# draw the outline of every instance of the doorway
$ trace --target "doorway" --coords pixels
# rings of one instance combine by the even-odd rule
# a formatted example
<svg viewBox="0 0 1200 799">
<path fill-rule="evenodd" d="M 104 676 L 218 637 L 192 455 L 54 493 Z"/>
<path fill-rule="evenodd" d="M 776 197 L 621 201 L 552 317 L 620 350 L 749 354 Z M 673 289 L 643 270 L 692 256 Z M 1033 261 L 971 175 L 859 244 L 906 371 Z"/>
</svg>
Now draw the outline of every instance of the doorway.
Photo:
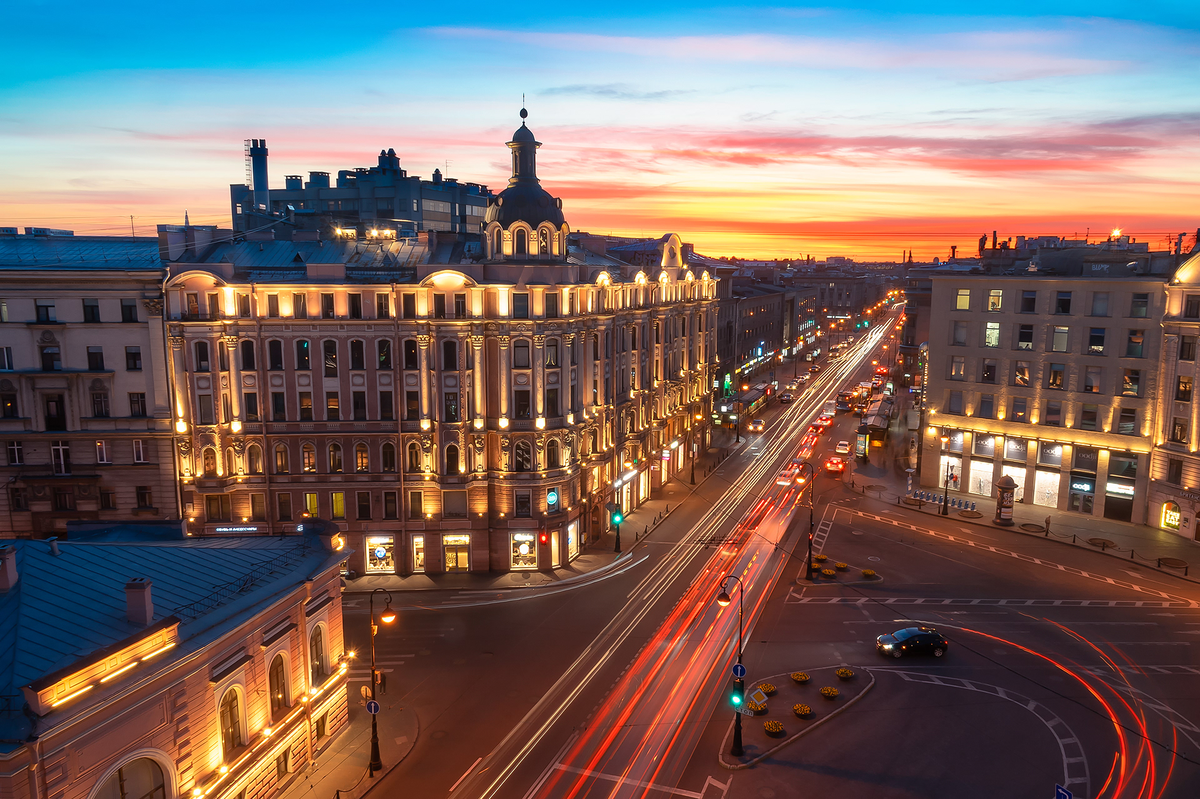
<svg viewBox="0 0 1200 799">
<path fill-rule="evenodd" d="M 444 546 L 445 558 L 445 567 L 447 572 L 465 572 L 469 570 L 469 546 L 454 545 L 454 546 Z"/>
</svg>

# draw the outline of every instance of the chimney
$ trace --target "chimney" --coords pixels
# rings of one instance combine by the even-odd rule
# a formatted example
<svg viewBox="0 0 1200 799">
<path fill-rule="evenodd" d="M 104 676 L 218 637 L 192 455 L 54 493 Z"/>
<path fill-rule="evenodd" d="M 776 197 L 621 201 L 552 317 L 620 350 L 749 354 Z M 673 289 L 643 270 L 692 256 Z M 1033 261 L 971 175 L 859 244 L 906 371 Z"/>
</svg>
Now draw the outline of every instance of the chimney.
<svg viewBox="0 0 1200 799">
<path fill-rule="evenodd" d="M 992 239 L 992 249 L 997 249 L 997 243 L 998 245 L 997 236 L 997 231 L 994 229 Z"/>
<path fill-rule="evenodd" d="M 125 587 L 127 603 L 127 618 L 131 623 L 142 626 L 146 626 L 150 624 L 153 618 L 154 610 L 151 592 L 152 583 L 144 578 L 134 578 L 127 583 Z"/>
<path fill-rule="evenodd" d="M 252 139 L 249 154 L 251 162 L 251 173 L 254 204 L 256 208 L 262 208 L 269 213 L 270 209 L 267 163 L 268 152 L 266 139 Z"/>
<path fill-rule="evenodd" d="M 46 543 L 49 545 L 51 554 L 56 557 L 61 554 L 59 547 L 58 539 L 55 535 L 46 539 Z"/>
<path fill-rule="evenodd" d="M 0 592 L 7 592 L 15 588 L 18 581 L 18 575 L 16 561 L 16 549 L 10 545 L 0 550 Z"/>
</svg>

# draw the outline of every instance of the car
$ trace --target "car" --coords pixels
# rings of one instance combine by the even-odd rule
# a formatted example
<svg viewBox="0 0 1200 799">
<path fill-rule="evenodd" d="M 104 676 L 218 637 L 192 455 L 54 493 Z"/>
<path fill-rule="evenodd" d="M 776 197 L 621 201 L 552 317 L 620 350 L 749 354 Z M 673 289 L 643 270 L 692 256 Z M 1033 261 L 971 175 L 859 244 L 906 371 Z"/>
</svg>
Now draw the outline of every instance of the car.
<svg viewBox="0 0 1200 799">
<path fill-rule="evenodd" d="M 809 367 L 809 372 L 814 374 L 820 372 L 821 369 L 819 365 L 815 364 Z"/>
<path fill-rule="evenodd" d="M 749 432 L 763 432 L 765 426 L 763 420 L 759 419 L 755 419 L 750 422 L 749 427 Z"/>
<path fill-rule="evenodd" d="M 875 374 L 880 375 L 885 375 L 888 373 L 888 369 L 885 365 L 880 365 L 876 367 Z"/>
<path fill-rule="evenodd" d="M 815 424 L 820 427 L 823 428 L 827 427 L 832 424 L 833 420 L 832 415 L 827 413 L 823 413 L 815 419 Z"/>
<path fill-rule="evenodd" d="M 842 457 L 832 456 L 825 461 L 824 466 L 827 473 L 833 474 L 835 473 L 840 474 L 844 472 L 846 466 L 846 462 Z"/>
<path fill-rule="evenodd" d="M 850 453 L 850 442 L 845 440 L 838 442 L 835 448 L 835 452 L 840 455 L 845 455 Z"/>
<path fill-rule="evenodd" d="M 807 429 L 806 434 L 814 437 L 819 436 L 823 432 L 823 428 L 818 425 L 814 424 L 809 426 L 808 431 Z"/>
<path fill-rule="evenodd" d="M 776 481 L 776 485 L 783 486 L 791 486 L 797 479 L 799 470 L 795 460 L 781 472 Z"/>
<path fill-rule="evenodd" d="M 781 404 L 789 404 L 793 402 L 794 398 L 792 394 L 788 393 L 783 393 L 780 397 Z"/>
<path fill-rule="evenodd" d="M 793 391 L 797 389 L 799 385 L 799 379 L 793 380 L 787 383 L 786 387 L 789 391 Z"/>
<path fill-rule="evenodd" d="M 933 628 L 922 626 L 905 628 L 889 634 L 877 636 L 877 652 L 897 658 L 910 654 L 931 654 L 935 657 L 942 657 L 947 651 L 949 644 L 948 640 Z"/>
<path fill-rule="evenodd" d="M 804 383 L 808 381 L 810 377 L 808 374 L 802 374 L 796 379 L 800 383 Z"/>
</svg>

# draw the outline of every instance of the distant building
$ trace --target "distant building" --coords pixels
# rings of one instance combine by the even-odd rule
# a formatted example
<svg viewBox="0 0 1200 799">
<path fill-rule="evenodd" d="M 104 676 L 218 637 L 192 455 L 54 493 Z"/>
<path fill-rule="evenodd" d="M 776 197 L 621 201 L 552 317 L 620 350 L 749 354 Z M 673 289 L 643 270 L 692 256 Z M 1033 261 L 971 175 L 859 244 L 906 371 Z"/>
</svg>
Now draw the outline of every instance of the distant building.
<svg viewBox="0 0 1200 799">
<path fill-rule="evenodd" d="M 180 518 L 173 459 L 171 393 L 165 348 L 162 290 L 163 269 L 154 239 L 64 235 L 70 231 L 35 231 L 31 234 L 0 235 L 0 445 L 5 449 L 0 464 L 0 518 L 5 529 L 18 536 L 43 537 L 61 532 L 69 520 L 108 520 L 135 517 L 147 519 Z"/>
<path fill-rule="evenodd" d="M 344 651 L 339 577 L 340 543 L 328 537 L 185 539 L 180 522 L 169 524 L 70 524 L 66 539 L 0 541 L 0 765 L 0 796 L 16 799 L 94 799 L 206 797 L 212 799 L 269 799 L 282 793 L 344 728 L 348 717 L 346 683 L 350 654 Z"/>
<path fill-rule="evenodd" d="M 286 175 L 283 188 L 269 186 L 266 140 L 246 140 L 247 183 L 230 185 L 231 214 L 235 233 L 274 230 L 277 239 L 290 239 L 292 231 L 318 231 L 327 239 L 339 237 L 366 239 L 410 237 L 424 230 L 479 233 L 490 195 L 486 186 L 459 182 L 435 169 L 430 181 L 407 174 L 394 150 L 380 151 L 377 166 L 340 170 L 332 184 L 328 172 L 310 171 L 307 181 L 298 175 Z"/>
</svg>

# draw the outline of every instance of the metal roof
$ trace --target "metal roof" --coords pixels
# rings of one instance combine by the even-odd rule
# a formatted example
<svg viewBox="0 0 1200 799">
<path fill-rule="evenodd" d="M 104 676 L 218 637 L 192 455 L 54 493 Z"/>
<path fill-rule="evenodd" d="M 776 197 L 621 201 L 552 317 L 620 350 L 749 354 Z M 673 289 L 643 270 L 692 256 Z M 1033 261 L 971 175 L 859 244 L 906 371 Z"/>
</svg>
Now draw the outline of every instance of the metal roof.
<svg viewBox="0 0 1200 799">
<path fill-rule="evenodd" d="M 0 267 L 27 269 L 33 267 L 54 265 L 62 268 L 161 269 L 157 239 L 145 237 L 50 237 L 19 235 L 15 236 L 0 236 Z"/>
</svg>

